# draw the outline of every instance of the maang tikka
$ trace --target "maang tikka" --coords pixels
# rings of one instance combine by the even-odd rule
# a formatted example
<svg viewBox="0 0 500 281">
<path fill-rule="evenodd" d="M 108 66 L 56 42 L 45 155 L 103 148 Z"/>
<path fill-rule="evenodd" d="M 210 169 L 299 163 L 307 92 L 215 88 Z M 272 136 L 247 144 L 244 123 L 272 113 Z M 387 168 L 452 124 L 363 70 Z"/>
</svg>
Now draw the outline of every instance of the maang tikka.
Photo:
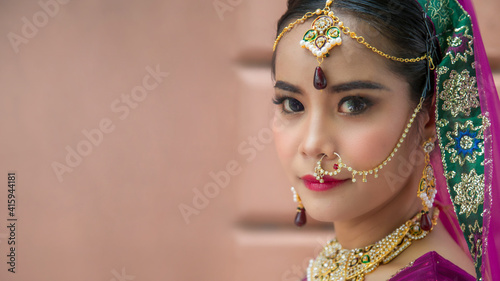
<svg viewBox="0 0 500 281">
<path fill-rule="evenodd" d="M 415 58 L 399 58 L 385 53 L 379 50 L 365 41 L 364 37 L 358 35 L 343 24 L 330 8 L 334 0 L 327 0 L 324 9 L 318 9 L 314 12 L 308 12 L 302 17 L 296 20 L 285 27 L 275 40 L 273 47 L 273 51 L 275 51 L 278 43 L 285 33 L 291 30 L 296 25 L 304 22 L 315 15 L 319 16 L 312 22 L 312 28 L 306 31 L 300 43 L 300 46 L 307 49 L 317 58 L 318 64 L 314 72 L 313 84 L 316 89 L 321 90 L 327 88 L 327 80 L 321 65 L 325 57 L 329 57 L 329 51 L 335 46 L 342 44 L 341 34 L 343 33 L 359 43 L 364 45 L 375 53 L 388 59 L 400 62 L 411 63 L 420 61 L 426 59 L 432 64 L 432 58 L 426 54 Z"/>
</svg>

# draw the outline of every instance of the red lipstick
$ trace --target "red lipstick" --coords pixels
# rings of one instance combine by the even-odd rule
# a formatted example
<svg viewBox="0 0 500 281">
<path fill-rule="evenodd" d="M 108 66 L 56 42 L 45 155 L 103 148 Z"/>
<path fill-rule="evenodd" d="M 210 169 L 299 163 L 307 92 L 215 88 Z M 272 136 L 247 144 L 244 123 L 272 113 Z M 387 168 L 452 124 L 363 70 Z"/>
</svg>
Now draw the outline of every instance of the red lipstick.
<svg viewBox="0 0 500 281">
<path fill-rule="evenodd" d="M 329 190 L 347 181 L 349 179 L 339 180 L 334 178 L 330 176 L 326 176 L 326 174 L 323 178 L 324 182 L 322 183 L 313 176 L 311 175 L 306 175 L 301 178 L 308 189 L 314 191 L 324 191 Z"/>
</svg>

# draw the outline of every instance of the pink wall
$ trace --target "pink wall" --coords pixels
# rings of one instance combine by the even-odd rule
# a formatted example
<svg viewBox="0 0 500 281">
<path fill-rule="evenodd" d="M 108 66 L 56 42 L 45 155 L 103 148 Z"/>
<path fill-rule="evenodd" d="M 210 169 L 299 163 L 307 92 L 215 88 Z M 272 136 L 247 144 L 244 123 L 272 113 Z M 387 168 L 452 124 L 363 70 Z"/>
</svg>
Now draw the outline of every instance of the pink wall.
<svg viewBox="0 0 500 281">
<path fill-rule="evenodd" d="M 302 273 L 307 261 L 328 237 L 328 230 L 318 223 L 299 231 L 291 223 L 295 208 L 289 188 L 278 164 L 269 128 L 272 87 L 268 66 L 276 19 L 285 9 L 285 1 L 243 1 L 231 0 L 197 1 L 42 0 L 38 1 L 4 1 L 0 6 L 0 84 L 1 139 L 0 144 L 0 176 L 3 180 L 0 191 L 0 280 L 42 281 L 47 280 L 100 280 L 105 281 L 138 280 L 296 280 Z M 497 33 L 500 22 L 495 14 L 500 8 L 497 0 L 478 1 L 481 24 L 492 63 L 500 69 L 500 51 Z M 16 172 L 15 236 L 16 274 L 8 272 L 9 237 L 7 203 L 7 172 Z M 181 214 L 180 208 L 192 214 L 185 218 Z"/>
</svg>

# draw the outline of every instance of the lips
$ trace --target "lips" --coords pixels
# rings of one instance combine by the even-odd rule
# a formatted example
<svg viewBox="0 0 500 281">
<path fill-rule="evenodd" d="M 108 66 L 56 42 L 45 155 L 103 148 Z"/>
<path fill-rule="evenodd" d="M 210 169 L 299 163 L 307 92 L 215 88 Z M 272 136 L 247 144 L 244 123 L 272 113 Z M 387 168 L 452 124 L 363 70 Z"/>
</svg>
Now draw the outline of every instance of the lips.
<svg viewBox="0 0 500 281">
<path fill-rule="evenodd" d="M 324 182 L 320 183 L 314 176 L 310 175 L 306 175 L 301 178 L 308 189 L 314 191 L 324 191 L 332 189 L 347 181 L 349 179 L 339 180 L 334 178 L 330 176 L 324 176 L 323 178 Z"/>
</svg>

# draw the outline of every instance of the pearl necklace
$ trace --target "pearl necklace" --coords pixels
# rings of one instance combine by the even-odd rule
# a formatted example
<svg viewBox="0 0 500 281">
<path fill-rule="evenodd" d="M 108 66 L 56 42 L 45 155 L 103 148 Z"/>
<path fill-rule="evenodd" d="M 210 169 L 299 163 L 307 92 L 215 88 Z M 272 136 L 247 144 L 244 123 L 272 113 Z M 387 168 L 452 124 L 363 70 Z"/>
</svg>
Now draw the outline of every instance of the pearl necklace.
<svg viewBox="0 0 500 281">
<path fill-rule="evenodd" d="M 403 251 L 411 245 L 413 241 L 423 239 L 432 229 L 426 231 L 421 228 L 419 221 L 423 213 L 419 213 L 413 218 L 409 220 L 390 234 L 381 240 L 371 245 L 361 248 L 351 249 L 353 250 L 343 249 L 336 239 L 330 240 L 315 260 L 311 260 L 307 272 L 307 281 L 360 281 L 364 280 L 364 276 L 378 268 L 382 264 L 387 264 L 399 255 Z M 436 225 L 439 213 L 439 209 L 435 209 L 432 219 L 432 225 Z"/>
</svg>

